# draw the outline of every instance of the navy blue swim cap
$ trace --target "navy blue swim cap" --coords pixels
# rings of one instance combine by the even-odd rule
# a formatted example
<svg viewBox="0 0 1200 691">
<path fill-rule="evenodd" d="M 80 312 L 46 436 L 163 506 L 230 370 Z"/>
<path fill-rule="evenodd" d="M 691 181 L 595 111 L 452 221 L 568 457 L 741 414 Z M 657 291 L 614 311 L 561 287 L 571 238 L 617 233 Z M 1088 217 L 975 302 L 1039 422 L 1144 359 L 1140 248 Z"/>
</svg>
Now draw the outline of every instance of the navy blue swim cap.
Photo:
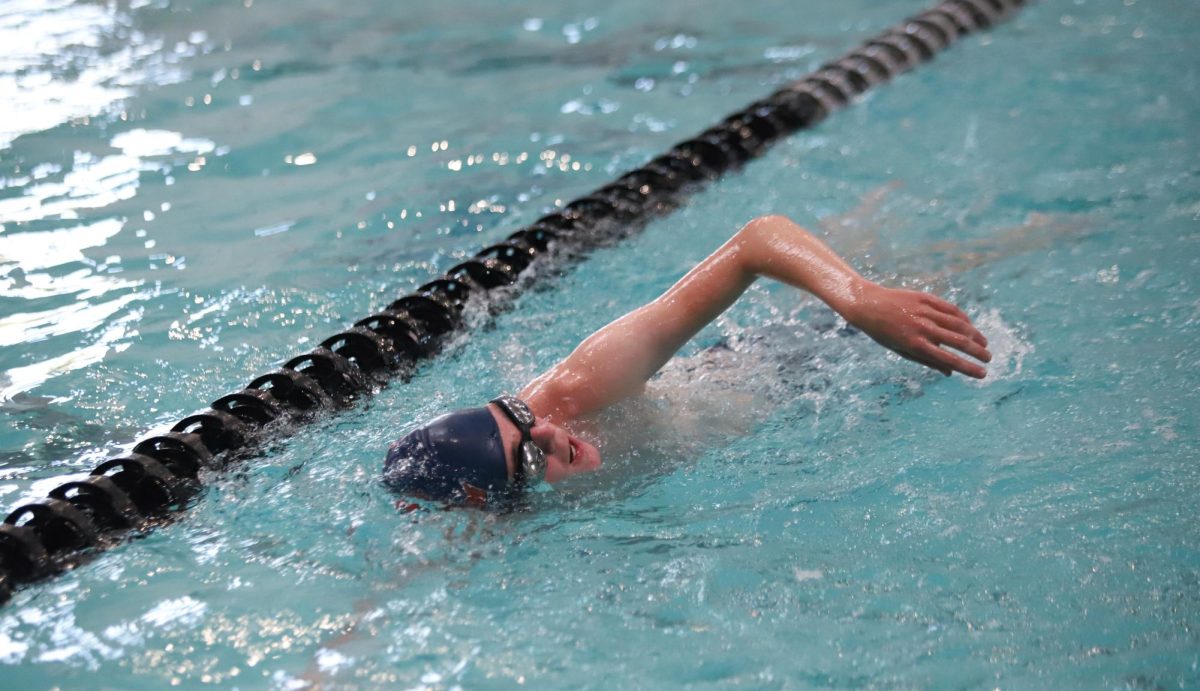
<svg viewBox="0 0 1200 691">
<path fill-rule="evenodd" d="M 443 415 L 412 431 L 391 444 L 384 466 L 383 480 L 393 489 L 438 500 L 479 499 L 503 491 L 508 483 L 508 471 L 499 427 L 489 409 L 483 407 L 461 410 Z"/>
</svg>

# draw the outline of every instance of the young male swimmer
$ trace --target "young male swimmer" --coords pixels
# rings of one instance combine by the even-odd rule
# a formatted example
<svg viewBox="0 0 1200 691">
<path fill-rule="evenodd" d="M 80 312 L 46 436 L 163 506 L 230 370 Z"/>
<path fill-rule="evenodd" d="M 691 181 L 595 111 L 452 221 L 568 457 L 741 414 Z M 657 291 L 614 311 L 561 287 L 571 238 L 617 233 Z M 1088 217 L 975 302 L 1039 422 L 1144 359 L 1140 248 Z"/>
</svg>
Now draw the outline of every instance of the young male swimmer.
<svg viewBox="0 0 1200 691">
<path fill-rule="evenodd" d="M 752 220 L 657 299 L 617 319 L 588 337 L 567 357 L 527 385 L 517 396 L 501 396 L 483 407 L 450 412 L 414 430 L 390 445 L 383 478 L 393 488 L 425 498 L 483 503 L 543 480 L 552 483 L 601 467 L 600 451 L 569 431 L 582 418 L 641 392 L 645 384 L 684 344 L 737 300 L 760 277 L 772 278 L 814 294 L 854 326 L 900 356 L 949 375 L 953 372 L 981 379 L 987 374 L 982 364 L 991 360 L 987 340 L 958 307 L 933 295 L 917 291 L 888 288 L 864 278 L 815 236 L 783 216 L 766 216 Z"/>
</svg>

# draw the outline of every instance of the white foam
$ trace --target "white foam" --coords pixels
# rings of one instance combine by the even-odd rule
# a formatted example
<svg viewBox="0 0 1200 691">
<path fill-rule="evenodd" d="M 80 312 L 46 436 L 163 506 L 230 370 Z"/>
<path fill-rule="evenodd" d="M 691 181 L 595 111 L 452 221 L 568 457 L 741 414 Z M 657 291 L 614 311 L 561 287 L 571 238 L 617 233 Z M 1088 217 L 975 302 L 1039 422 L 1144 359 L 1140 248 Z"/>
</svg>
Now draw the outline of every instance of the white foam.
<svg viewBox="0 0 1200 691">
<path fill-rule="evenodd" d="M 1015 378 L 1021 374 L 1025 358 L 1034 352 L 1034 346 L 1024 333 L 1022 326 L 1008 323 L 997 309 L 991 309 L 971 315 L 977 327 L 988 339 L 988 348 L 992 355 L 992 361 L 987 365 L 988 377 L 982 380 L 971 380 L 971 384 L 978 386 L 986 386 L 995 382 Z"/>
</svg>

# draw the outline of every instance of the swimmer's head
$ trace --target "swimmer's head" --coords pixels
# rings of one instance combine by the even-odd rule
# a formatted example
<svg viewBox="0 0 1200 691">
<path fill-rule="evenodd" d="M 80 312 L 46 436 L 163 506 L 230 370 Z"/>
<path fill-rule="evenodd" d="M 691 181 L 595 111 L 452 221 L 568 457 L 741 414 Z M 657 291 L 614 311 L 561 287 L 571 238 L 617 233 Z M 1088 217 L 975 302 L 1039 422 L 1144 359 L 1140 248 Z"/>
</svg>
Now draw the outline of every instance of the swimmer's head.
<svg viewBox="0 0 1200 691">
<path fill-rule="evenodd" d="M 485 407 L 460 410 L 443 415 L 401 437 L 390 446 L 384 468 L 384 481 L 393 488 L 403 492 L 434 499 L 447 500 L 460 500 L 486 496 L 504 491 L 508 487 L 509 475 L 499 427 L 491 412 Z"/>
<path fill-rule="evenodd" d="M 570 475 L 598 468 L 600 461 L 598 449 L 543 418 L 536 418 L 523 401 L 504 395 L 485 407 L 460 410 L 441 416 L 401 437 L 390 446 L 384 469 L 384 481 L 394 489 L 424 498 L 482 504 L 541 480 L 556 482 Z"/>
</svg>

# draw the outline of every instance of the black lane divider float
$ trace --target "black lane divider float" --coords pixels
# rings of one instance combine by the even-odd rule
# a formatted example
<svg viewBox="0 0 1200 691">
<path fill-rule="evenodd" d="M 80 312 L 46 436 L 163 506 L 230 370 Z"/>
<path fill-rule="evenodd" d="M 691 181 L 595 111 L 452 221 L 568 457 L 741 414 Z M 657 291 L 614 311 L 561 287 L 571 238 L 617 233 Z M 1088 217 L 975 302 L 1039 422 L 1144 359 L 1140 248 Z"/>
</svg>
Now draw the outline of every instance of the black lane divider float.
<svg viewBox="0 0 1200 691">
<path fill-rule="evenodd" d="M 310 421 L 318 412 L 349 406 L 358 395 L 373 392 L 391 378 L 408 378 L 419 361 L 434 354 L 447 336 L 460 329 L 467 299 L 512 284 L 554 245 L 578 250 L 614 239 L 651 217 L 671 209 L 683 196 L 764 152 L 776 139 L 815 124 L 872 87 L 917 66 L 969 33 L 988 28 L 1023 5 L 1025 0 L 948 0 L 864 42 L 860 47 L 749 106 L 610 183 L 523 228 L 405 296 L 321 342 L 317 348 L 288 360 L 281 368 L 253 379 L 244 389 L 215 399 L 209 408 L 180 420 L 170 431 L 140 440 L 127 455 L 101 463 L 88 477 L 58 485 L 46 499 L 19 506 L 0 523 L 0 602 L 7 600 L 15 584 L 32 581 L 75 566 L 87 554 L 118 543 L 124 530 L 145 530 L 165 520 L 200 488 L 200 470 L 219 470 L 251 451 L 275 421 Z"/>
</svg>

